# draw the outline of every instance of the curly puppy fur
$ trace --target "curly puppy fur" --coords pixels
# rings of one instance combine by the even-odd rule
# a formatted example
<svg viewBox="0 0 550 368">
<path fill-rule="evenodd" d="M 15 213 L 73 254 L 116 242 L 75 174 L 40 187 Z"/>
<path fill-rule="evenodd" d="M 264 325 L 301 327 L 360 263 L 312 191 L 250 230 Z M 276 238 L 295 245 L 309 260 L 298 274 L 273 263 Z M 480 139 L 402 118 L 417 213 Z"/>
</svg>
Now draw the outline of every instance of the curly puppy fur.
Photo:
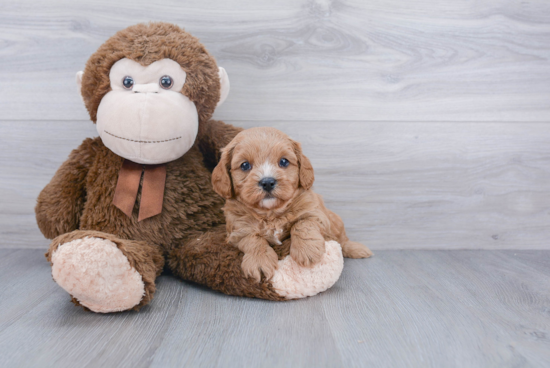
<svg viewBox="0 0 550 368">
<path fill-rule="evenodd" d="M 187 280 L 197 282 L 228 294 L 248 296 L 276 300 L 282 299 L 265 279 L 259 284 L 245 277 L 241 272 L 242 253 L 225 242 L 224 216 L 222 209 L 224 200 L 213 191 L 211 184 L 211 170 L 218 162 L 221 149 L 242 129 L 209 119 L 220 97 L 220 82 L 216 63 L 198 40 L 175 25 L 163 23 L 153 23 L 132 26 L 115 34 L 90 57 L 83 76 L 81 91 L 92 121 L 96 121 L 97 108 L 104 95 L 110 90 L 109 73 L 111 66 L 121 58 L 128 58 L 145 65 L 164 58 L 169 58 L 178 62 L 187 73 L 187 80 L 181 92 L 194 102 L 199 113 L 199 132 L 194 146 L 182 157 L 168 164 L 162 213 L 138 223 L 137 214 L 141 196 L 140 188 L 132 216 L 128 217 L 112 204 L 119 171 L 124 160 L 105 147 L 100 138 L 87 139 L 73 151 L 39 195 L 35 209 L 38 226 L 47 238 L 54 239 L 47 254 L 49 260 L 59 245 L 77 239 L 89 237 L 100 238 L 112 241 L 128 259 L 131 265 L 141 274 L 146 290 L 144 298 L 134 309 L 140 308 L 152 299 L 155 289 L 154 278 L 161 272 L 165 262 L 167 270 Z M 225 273 L 220 276 L 219 267 L 223 267 Z"/>
<path fill-rule="evenodd" d="M 301 145 L 277 129 L 264 127 L 248 129 L 238 134 L 223 151 L 220 162 L 213 172 L 212 179 L 214 190 L 227 199 L 224 209 L 228 235 L 228 242 L 234 245 L 244 253 L 242 267 L 245 274 L 253 277 L 259 281 L 262 273 L 267 279 L 271 278 L 277 266 L 277 255 L 271 246 L 280 244 L 291 237 L 290 255 L 300 266 L 312 266 L 319 262 L 325 251 L 325 240 L 336 240 L 341 244 L 344 256 L 351 258 L 365 258 L 373 255 L 365 245 L 350 241 L 346 235 L 343 222 L 339 216 L 326 208 L 321 197 L 310 189 L 314 181 L 314 173 L 310 161 L 302 152 Z M 275 184 L 267 190 L 262 184 L 262 180 L 273 179 Z"/>
</svg>

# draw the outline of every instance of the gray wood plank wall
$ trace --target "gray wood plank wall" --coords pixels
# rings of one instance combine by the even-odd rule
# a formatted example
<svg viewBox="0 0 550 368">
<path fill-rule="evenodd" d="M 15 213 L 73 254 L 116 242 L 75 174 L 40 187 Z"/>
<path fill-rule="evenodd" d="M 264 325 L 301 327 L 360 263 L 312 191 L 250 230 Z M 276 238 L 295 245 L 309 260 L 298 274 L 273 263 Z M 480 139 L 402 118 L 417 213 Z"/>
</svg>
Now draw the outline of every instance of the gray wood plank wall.
<svg viewBox="0 0 550 368">
<path fill-rule="evenodd" d="M 144 1 L 140 0 L 79 2 L 70 0 L 28 1 L 1 1 L 0 6 L 0 236 L 0 247 L 44 248 L 47 244 L 35 226 L 33 210 L 35 198 L 74 146 L 95 132 L 77 93 L 73 76 L 101 43 L 118 30 L 141 21 L 159 20 L 177 23 L 199 37 L 229 74 L 233 91 L 214 117 L 245 127 L 268 125 L 282 129 L 302 142 L 316 169 L 316 190 L 324 195 L 328 206 L 343 216 L 351 237 L 378 249 L 550 249 L 550 2 L 545 0 L 421 1 L 390 0 L 360 1 L 242 0 Z"/>
</svg>

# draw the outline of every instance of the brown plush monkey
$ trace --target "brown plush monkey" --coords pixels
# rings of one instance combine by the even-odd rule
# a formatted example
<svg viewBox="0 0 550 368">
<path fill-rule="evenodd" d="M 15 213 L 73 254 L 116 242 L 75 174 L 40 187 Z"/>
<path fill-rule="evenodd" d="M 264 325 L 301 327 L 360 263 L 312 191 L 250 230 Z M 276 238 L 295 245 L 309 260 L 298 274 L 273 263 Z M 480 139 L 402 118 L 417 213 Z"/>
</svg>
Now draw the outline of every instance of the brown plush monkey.
<svg viewBox="0 0 550 368">
<path fill-rule="evenodd" d="M 119 32 L 105 42 L 89 60 L 84 71 L 76 74 L 81 94 L 92 121 L 97 124 L 99 137 L 87 139 L 73 151 L 39 195 L 35 211 L 39 228 L 47 238 L 53 239 L 46 256 L 51 263 L 53 279 L 71 295 L 74 303 L 96 312 L 109 312 L 140 308 L 150 302 L 155 291 L 155 279 L 165 269 L 185 280 L 193 281 L 228 294 L 276 300 L 292 299 L 313 295 L 332 286 L 339 276 L 343 266 L 340 246 L 334 242 L 327 243 L 327 251 L 322 262 L 313 268 L 300 268 L 288 256 L 288 244 L 283 244 L 277 250 L 280 264 L 273 278 L 259 282 L 245 277 L 241 270 L 242 252 L 227 243 L 222 208 L 224 201 L 211 188 L 211 170 L 217 164 L 221 150 L 241 129 L 210 119 L 215 107 L 225 99 L 229 90 L 228 76 L 198 40 L 177 26 L 164 23 L 136 24 Z"/>
</svg>

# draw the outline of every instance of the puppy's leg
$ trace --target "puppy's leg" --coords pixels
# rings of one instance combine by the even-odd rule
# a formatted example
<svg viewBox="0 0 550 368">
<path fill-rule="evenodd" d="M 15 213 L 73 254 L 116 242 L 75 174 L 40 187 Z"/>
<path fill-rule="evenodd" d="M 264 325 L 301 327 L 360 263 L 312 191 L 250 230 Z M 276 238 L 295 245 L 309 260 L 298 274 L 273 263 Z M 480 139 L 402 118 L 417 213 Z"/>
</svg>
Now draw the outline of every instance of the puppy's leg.
<svg viewBox="0 0 550 368">
<path fill-rule="evenodd" d="M 344 224 L 340 216 L 331 211 L 327 209 L 327 213 L 329 218 L 331 222 L 331 229 L 335 236 L 339 241 L 341 245 L 342 249 L 343 256 L 347 258 L 368 258 L 373 255 L 372 251 L 367 247 L 361 243 L 350 241 L 346 234 Z"/>
<path fill-rule="evenodd" d="M 320 225 L 318 222 L 311 220 L 298 221 L 291 229 L 291 243 L 290 254 L 297 264 L 301 266 L 310 267 L 320 262 L 325 251 L 325 240 L 320 230 Z"/>
<path fill-rule="evenodd" d="M 368 258 L 373 255 L 372 251 L 367 247 L 360 243 L 347 240 L 349 241 L 341 244 L 343 256 L 347 258 Z"/>
<path fill-rule="evenodd" d="M 261 279 L 261 272 L 263 273 L 267 280 L 271 279 L 278 265 L 278 257 L 276 253 L 269 245 L 265 239 L 257 235 L 249 235 L 244 237 L 238 242 L 237 246 L 244 254 L 241 266 L 245 276 L 254 278 L 259 283 Z"/>
</svg>

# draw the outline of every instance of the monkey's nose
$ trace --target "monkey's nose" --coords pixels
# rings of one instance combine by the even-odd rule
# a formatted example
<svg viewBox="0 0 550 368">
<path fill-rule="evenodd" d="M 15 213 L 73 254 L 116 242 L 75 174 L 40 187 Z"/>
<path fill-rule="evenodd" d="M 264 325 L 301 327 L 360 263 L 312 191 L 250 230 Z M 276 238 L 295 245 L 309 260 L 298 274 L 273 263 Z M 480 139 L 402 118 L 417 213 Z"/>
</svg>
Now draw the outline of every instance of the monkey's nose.
<svg viewBox="0 0 550 368">
<path fill-rule="evenodd" d="M 259 184 L 265 191 L 270 192 L 275 188 L 277 182 L 275 178 L 271 177 L 267 177 L 262 179 L 259 181 Z"/>
<path fill-rule="evenodd" d="M 159 87 L 158 83 L 150 83 L 146 84 L 134 84 L 132 91 L 135 93 L 158 93 L 159 89 Z"/>
</svg>

